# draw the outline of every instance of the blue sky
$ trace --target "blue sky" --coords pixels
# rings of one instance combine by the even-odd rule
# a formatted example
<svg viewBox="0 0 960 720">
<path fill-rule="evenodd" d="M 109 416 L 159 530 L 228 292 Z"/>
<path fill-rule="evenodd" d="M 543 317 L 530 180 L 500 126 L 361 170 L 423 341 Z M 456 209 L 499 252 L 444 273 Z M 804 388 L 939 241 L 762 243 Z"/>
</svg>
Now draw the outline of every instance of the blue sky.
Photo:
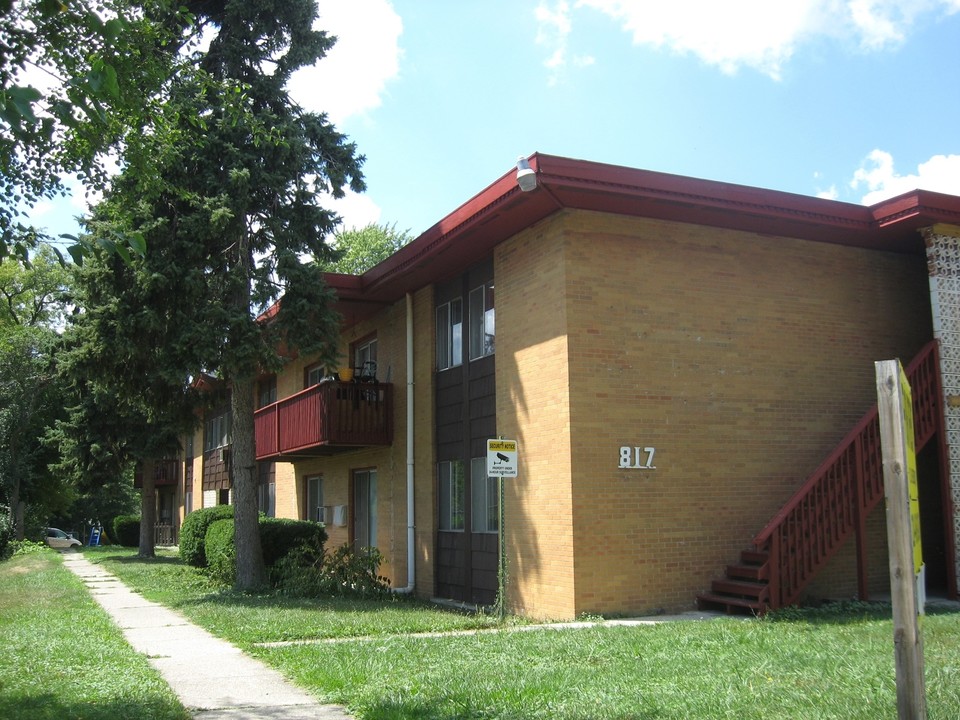
<svg viewBox="0 0 960 720">
<path fill-rule="evenodd" d="M 960 0 L 673 0 L 669 3 L 634 0 L 319 0 L 320 26 L 340 37 L 336 48 L 315 68 L 301 72 L 290 89 L 305 107 L 326 112 L 364 155 L 368 192 L 335 205 L 347 227 L 379 222 L 419 234 L 511 169 L 518 156 L 541 152 L 866 204 L 919 187 L 960 195 Z M 56 230 L 55 219 L 83 211 L 65 201 L 34 219 Z"/>
</svg>

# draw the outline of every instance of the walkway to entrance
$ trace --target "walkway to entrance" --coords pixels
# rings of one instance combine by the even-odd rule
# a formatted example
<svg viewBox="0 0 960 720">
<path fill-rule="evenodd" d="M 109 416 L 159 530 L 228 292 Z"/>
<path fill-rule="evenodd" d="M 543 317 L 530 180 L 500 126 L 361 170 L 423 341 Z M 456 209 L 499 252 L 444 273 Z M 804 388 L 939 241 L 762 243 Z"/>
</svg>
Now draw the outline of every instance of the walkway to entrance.
<svg viewBox="0 0 960 720">
<path fill-rule="evenodd" d="M 352 720 L 342 707 L 322 704 L 303 690 L 293 685 L 274 670 L 243 653 L 237 648 L 189 622 L 180 615 L 133 592 L 112 575 L 84 558 L 79 552 L 64 552 L 64 565 L 82 579 L 95 599 L 120 627 L 131 646 L 149 659 L 194 717 L 203 720 Z"/>
</svg>

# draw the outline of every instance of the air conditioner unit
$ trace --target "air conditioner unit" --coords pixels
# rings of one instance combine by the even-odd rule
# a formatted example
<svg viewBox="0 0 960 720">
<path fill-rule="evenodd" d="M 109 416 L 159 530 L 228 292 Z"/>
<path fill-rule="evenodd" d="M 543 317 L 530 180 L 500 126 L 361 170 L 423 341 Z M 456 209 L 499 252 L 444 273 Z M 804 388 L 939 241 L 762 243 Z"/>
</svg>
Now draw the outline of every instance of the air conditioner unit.
<svg viewBox="0 0 960 720">
<path fill-rule="evenodd" d="M 331 508 L 327 506 L 324 506 L 317 508 L 317 521 L 321 523 L 328 524 L 330 520 Z"/>
<path fill-rule="evenodd" d="M 217 452 L 217 457 L 219 462 L 224 462 L 225 460 L 225 452 L 224 448 L 220 448 Z"/>
</svg>

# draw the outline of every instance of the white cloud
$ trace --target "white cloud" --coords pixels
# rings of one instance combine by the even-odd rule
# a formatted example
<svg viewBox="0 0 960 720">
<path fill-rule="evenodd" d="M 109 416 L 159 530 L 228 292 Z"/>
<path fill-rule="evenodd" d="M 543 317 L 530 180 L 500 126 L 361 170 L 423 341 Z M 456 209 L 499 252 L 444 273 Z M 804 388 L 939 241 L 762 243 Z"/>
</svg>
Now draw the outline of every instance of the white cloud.
<svg viewBox="0 0 960 720">
<path fill-rule="evenodd" d="M 358 194 L 347 189 L 345 197 L 339 199 L 335 199 L 329 196 L 321 198 L 320 205 L 337 213 L 342 221 L 340 230 L 359 229 L 373 223 L 379 223 L 381 216 L 381 210 L 368 195 Z"/>
<path fill-rule="evenodd" d="M 866 193 L 861 199 L 862 204 L 871 205 L 906 192 L 921 189 L 956 195 L 960 195 L 960 155 L 936 155 L 918 165 L 916 173 L 904 175 L 899 175 L 894 168 L 894 161 L 891 154 L 878 148 L 868 154 L 860 168 L 856 171 L 850 184 L 854 190 L 866 189 Z"/>
<path fill-rule="evenodd" d="M 555 86 L 564 68 L 571 62 L 575 67 L 584 67 L 594 64 L 594 58 L 589 55 L 577 55 L 568 61 L 568 38 L 572 30 L 572 23 L 570 15 L 570 6 L 568 0 L 559 0 L 552 8 L 546 0 L 541 0 L 535 10 L 535 18 L 538 26 L 536 38 L 536 43 L 547 48 L 550 54 L 543 64 L 550 72 L 548 84 Z"/>
<path fill-rule="evenodd" d="M 308 110 L 326 113 L 333 124 L 340 124 L 349 117 L 361 115 L 379 107 L 388 82 L 399 74 L 399 63 L 402 52 L 399 45 L 403 22 L 388 0 L 352 0 L 345 2 L 322 0 L 319 4 L 319 17 L 314 26 L 338 37 L 337 42 L 328 54 L 313 67 L 301 69 L 292 77 L 288 87 L 292 95 Z"/>
<path fill-rule="evenodd" d="M 337 41 L 328 54 L 313 67 L 301 69 L 291 77 L 288 87 L 292 97 L 309 111 L 326 113 L 331 122 L 340 127 L 346 119 L 365 115 L 380 106 L 389 81 L 397 77 L 402 56 L 399 40 L 403 30 L 402 21 L 389 0 L 352 0 L 348 2 L 321 0 L 315 27 L 337 37 Z M 346 196 L 338 200 L 323 194 L 318 199 L 319 205 L 334 211 L 341 217 L 343 229 L 360 228 L 380 220 L 381 210 L 369 195 L 359 195 L 346 188 Z"/>
<path fill-rule="evenodd" d="M 829 37 L 845 42 L 853 42 L 866 50 L 877 50 L 903 41 L 917 17 L 925 13 L 952 13 L 960 10 L 960 0 L 727 0 L 674 0 L 664 3 L 635 0 L 576 0 L 572 12 L 566 0 L 557 1 L 552 9 L 545 0 L 537 7 L 538 39 L 552 50 L 548 67 L 557 67 L 565 61 L 569 38 L 574 34 L 574 11 L 588 9 L 608 15 L 631 34 L 634 44 L 666 49 L 683 54 L 691 54 L 727 73 L 733 73 L 742 67 L 749 67 L 779 80 L 783 68 L 800 46 L 818 37 Z"/>
</svg>

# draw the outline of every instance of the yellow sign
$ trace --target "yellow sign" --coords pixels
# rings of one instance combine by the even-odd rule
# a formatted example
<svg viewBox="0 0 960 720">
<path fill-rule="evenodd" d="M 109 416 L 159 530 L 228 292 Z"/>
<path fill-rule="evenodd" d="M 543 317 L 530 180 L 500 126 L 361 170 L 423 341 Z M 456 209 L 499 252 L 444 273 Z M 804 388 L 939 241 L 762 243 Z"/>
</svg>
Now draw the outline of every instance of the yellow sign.
<svg viewBox="0 0 960 720">
<path fill-rule="evenodd" d="M 518 453 L 516 440 L 491 439 L 487 441 L 487 475 L 491 477 L 518 477 Z"/>
<path fill-rule="evenodd" d="M 903 399 L 904 430 L 906 446 L 907 475 L 912 537 L 913 541 L 913 555 L 915 575 L 920 573 L 923 562 L 922 557 L 919 498 L 915 444 L 912 395 L 910 386 L 902 365 L 898 363 L 899 371 L 899 378 Z"/>
</svg>

